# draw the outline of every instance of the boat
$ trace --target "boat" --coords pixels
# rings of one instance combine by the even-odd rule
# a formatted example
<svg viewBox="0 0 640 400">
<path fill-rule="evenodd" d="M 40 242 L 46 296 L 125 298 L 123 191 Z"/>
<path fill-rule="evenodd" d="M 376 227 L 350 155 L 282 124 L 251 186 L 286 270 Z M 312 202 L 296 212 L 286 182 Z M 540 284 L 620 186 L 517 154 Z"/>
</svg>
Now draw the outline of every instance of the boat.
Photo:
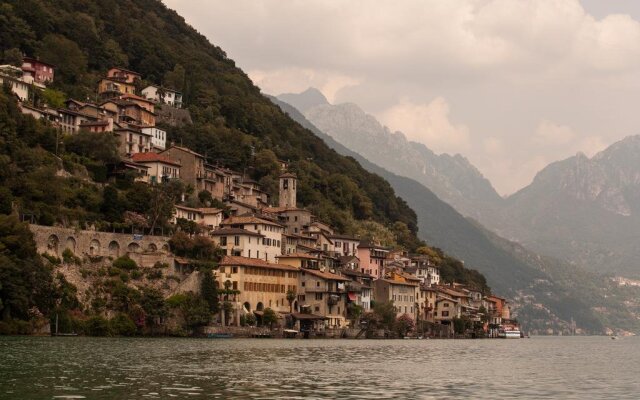
<svg viewBox="0 0 640 400">
<path fill-rule="evenodd" d="M 505 338 L 510 339 L 517 339 L 521 338 L 521 331 L 518 329 L 512 329 L 508 330 L 505 330 Z"/>
<path fill-rule="evenodd" d="M 511 329 L 506 329 L 498 331 L 498 336 L 499 338 L 512 339 L 519 339 L 523 336 L 522 335 L 520 330 L 516 328 L 509 328 Z"/>
</svg>

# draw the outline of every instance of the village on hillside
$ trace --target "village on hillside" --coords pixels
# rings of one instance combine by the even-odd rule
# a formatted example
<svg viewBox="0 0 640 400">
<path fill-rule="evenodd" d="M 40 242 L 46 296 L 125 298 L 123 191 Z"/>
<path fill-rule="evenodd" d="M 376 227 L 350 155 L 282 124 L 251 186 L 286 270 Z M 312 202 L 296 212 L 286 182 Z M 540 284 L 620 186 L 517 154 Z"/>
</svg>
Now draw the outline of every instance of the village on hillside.
<svg viewBox="0 0 640 400">
<path fill-rule="evenodd" d="M 57 127 L 63 136 L 85 131 L 113 135 L 118 138 L 120 158 L 118 173 L 134 174 L 136 181 L 152 185 L 178 180 L 193 188 L 195 193 L 208 192 L 220 207 L 195 208 L 180 204 L 175 205 L 172 222 L 179 227 L 196 226 L 189 234 L 201 236 L 214 243 L 223 253 L 214 275 L 218 287 L 227 289 L 224 299 L 232 308 L 221 313 L 212 332 L 224 333 L 255 319 L 258 326 L 267 313 L 276 315 L 281 335 L 355 337 L 366 331 L 367 320 L 362 317 L 379 304 L 392 304 L 395 317 L 407 322 L 407 335 L 450 337 L 469 333 L 456 328 L 456 321 L 466 321 L 485 337 L 503 337 L 520 329 L 510 315 L 510 306 L 506 299 L 459 283 L 441 281 L 439 265 L 427 254 L 410 254 L 402 249 L 386 247 L 375 241 L 343 234 L 317 218 L 297 202 L 298 180 L 285 161 L 280 162 L 278 204 L 272 204 L 270 197 L 258 184 L 243 173 L 208 161 L 206 156 L 192 149 L 169 142 L 166 131 L 156 125 L 189 124 L 189 112 L 183 108 L 182 93 L 159 85 L 140 87 L 141 74 L 121 68 L 111 68 L 97 84 L 95 102 L 67 98 L 64 107 L 51 108 L 33 101 L 35 95 L 53 81 L 56 66 L 26 56 L 21 67 L 0 65 L 0 80 L 18 99 L 22 112 Z M 134 233 L 102 234 L 91 229 L 81 230 L 31 224 L 39 252 L 58 257 L 67 250 L 78 256 L 130 257 L 143 267 L 151 267 L 160 260 L 167 263 L 184 284 L 177 285 L 176 290 L 198 290 L 190 276 L 197 277 L 197 270 L 189 258 L 173 255 L 167 241 Z"/>
</svg>

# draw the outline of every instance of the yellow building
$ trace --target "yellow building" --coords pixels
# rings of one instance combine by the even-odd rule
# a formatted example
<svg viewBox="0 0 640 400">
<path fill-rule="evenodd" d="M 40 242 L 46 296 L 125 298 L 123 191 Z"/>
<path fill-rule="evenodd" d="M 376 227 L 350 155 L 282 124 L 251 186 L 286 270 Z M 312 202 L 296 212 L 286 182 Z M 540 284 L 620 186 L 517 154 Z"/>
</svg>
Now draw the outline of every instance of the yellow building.
<svg viewBox="0 0 640 400">
<path fill-rule="evenodd" d="M 236 256 L 225 256 L 220 263 L 216 278 L 221 289 L 227 286 L 231 289 L 238 290 L 239 294 L 235 296 L 234 307 L 236 311 L 232 322 L 239 323 L 239 316 L 245 314 L 253 312 L 260 318 L 264 309 L 270 308 L 278 313 L 289 313 L 295 304 L 289 304 L 287 297 L 287 291 L 298 292 L 299 268 L 282 264 L 275 264 L 259 259 Z"/>
</svg>

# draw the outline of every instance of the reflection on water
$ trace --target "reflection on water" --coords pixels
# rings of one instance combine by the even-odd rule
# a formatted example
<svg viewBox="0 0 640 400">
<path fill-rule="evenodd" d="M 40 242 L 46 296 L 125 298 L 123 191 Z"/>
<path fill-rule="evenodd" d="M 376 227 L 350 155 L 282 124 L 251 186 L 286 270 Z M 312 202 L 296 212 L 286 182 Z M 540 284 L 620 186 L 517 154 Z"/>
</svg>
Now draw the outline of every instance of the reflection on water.
<svg viewBox="0 0 640 400">
<path fill-rule="evenodd" d="M 393 341 L 311 340 L 116 339 L 71 337 L 45 338 L 23 337 L 0 337 L 0 399 L 76 399 L 209 398 L 336 398 L 375 399 L 398 398 L 416 399 L 481 398 L 590 398 L 640 398 L 640 338 L 631 338 L 614 341 L 604 337 L 540 338 L 517 340 L 398 340 Z"/>
</svg>

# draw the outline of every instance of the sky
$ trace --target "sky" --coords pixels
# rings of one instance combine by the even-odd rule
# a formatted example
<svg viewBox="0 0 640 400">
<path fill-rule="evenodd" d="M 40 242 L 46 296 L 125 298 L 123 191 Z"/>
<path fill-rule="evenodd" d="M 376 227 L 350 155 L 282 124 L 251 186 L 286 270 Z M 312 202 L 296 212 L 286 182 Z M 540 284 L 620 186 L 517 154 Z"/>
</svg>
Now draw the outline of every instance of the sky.
<svg viewBox="0 0 640 400">
<path fill-rule="evenodd" d="M 330 0 L 164 0 L 165 4 L 183 16 L 187 22 L 226 52 L 267 95 L 302 91 L 311 86 L 321 90 L 333 105 L 352 101 L 393 131 L 401 131 L 411 140 L 423 143 L 437 153 L 461 154 L 469 159 L 503 196 L 510 194 L 529 184 L 537 172 L 550 163 L 581 153 L 591 156 L 624 137 L 640 133 L 640 0 L 406 0 L 400 1 Z"/>
</svg>

